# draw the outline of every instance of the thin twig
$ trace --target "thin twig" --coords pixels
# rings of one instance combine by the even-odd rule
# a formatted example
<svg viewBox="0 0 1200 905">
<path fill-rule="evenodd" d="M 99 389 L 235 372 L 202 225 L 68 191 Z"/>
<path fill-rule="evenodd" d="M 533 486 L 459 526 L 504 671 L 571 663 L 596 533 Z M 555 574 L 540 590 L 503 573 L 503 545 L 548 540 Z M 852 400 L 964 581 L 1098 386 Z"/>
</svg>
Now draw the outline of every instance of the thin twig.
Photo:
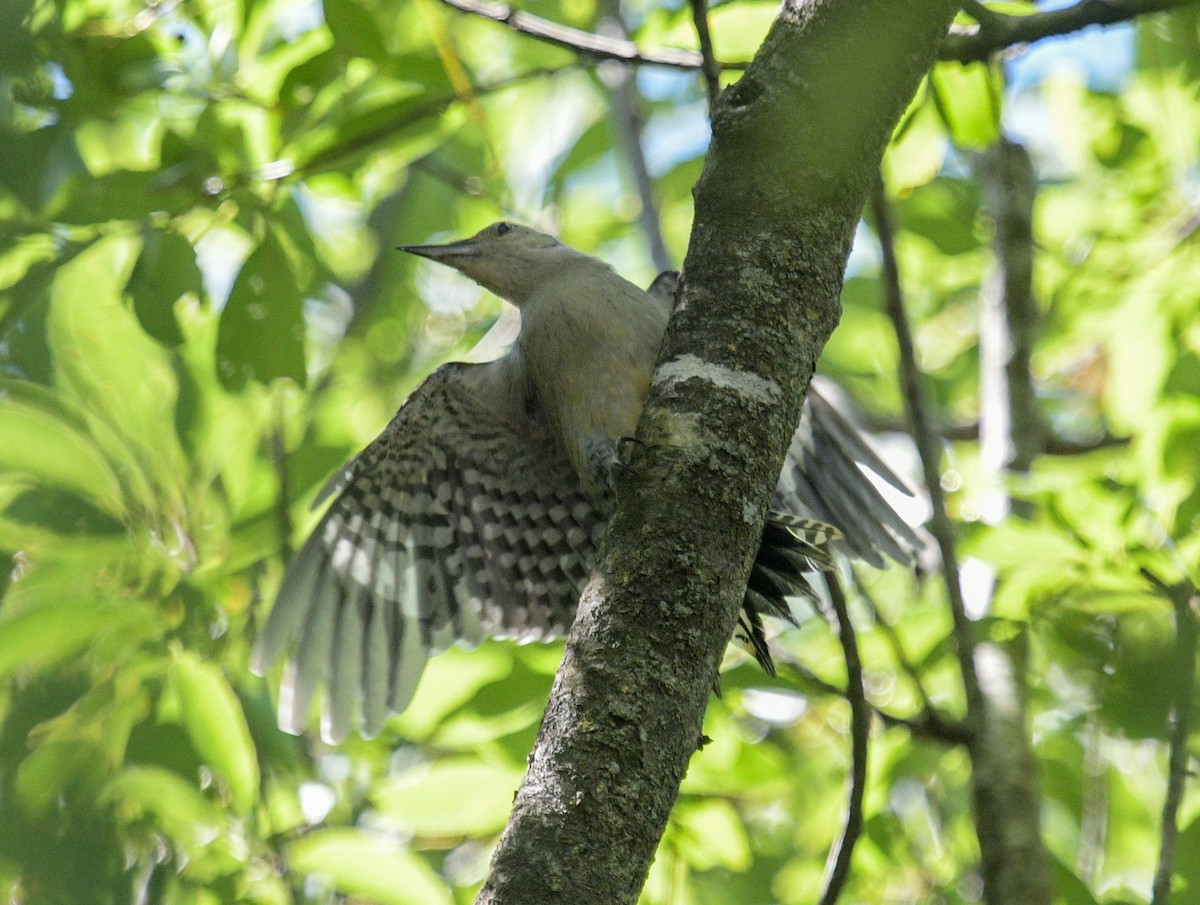
<svg viewBox="0 0 1200 905">
<path fill-rule="evenodd" d="M 827 573 L 826 578 L 833 610 L 832 622 L 841 642 L 847 673 L 846 697 L 851 709 L 851 735 L 852 755 L 846 816 L 841 837 L 830 852 L 827 862 L 825 887 L 820 899 L 820 905 L 833 905 L 840 895 L 850 874 L 850 867 L 854 848 L 863 828 L 863 800 L 866 783 L 871 710 L 865 695 L 861 661 L 854 628 L 840 581 L 835 573 Z"/>
<path fill-rule="evenodd" d="M 690 0 L 694 23 L 700 47 L 702 62 L 701 68 L 704 76 L 708 97 L 710 117 L 714 109 L 721 92 L 720 81 L 720 68 L 715 56 L 709 27 L 708 8 L 707 0 Z"/>
<path fill-rule="evenodd" d="M 1146 568 L 1141 573 L 1171 601 L 1175 613 L 1176 635 L 1173 662 L 1177 671 L 1177 681 L 1172 707 L 1172 724 L 1169 746 L 1169 767 L 1167 789 L 1162 812 L 1162 825 L 1159 857 L 1152 889 L 1151 905 L 1167 905 L 1171 894 L 1178 835 L 1178 813 L 1188 775 L 1189 752 L 1188 748 L 1198 635 L 1200 629 L 1196 616 L 1200 608 L 1200 591 L 1189 582 L 1169 586 Z"/>
<path fill-rule="evenodd" d="M 276 517 L 280 538 L 280 556 L 285 563 L 292 559 L 292 539 L 294 527 L 290 515 L 290 492 L 286 456 L 284 399 L 282 389 L 278 386 L 273 389 L 272 421 L 270 439 L 270 458 L 277 477 Z"/>
<path fill-rule="evenodd" d="M 618 148 L 629 168 L 629 172 L 640 201 L 639 223 L 648 243 L 651 258 L 659 272 L 671 270 L 674 266 L 663 236 L 653 185 L 642 143 L 643 120 L 631 66 L 610 63 L 600 67 L 600 79 L 610 87 L 611 104 Z M 600 24 L 601 32 L 622 39 L 628 38 L 620 10 L 620 0 L 607 0 L 603 7 L 607 13 Z"/>
<path fill-rule="evenodd" d="M 445 4 L 461 11 L 493 20 L 523 34 L 564 48 L 600 59 L 611 59 L 631 63 L 654 65 L 691 70 L 703 68 L 703 60 L 698 52 L 684 49 L 666 48 L 650 51 L 643 50 L 630 40 L 603 36 L 566 26 L 517 10 L 506 4 L 487 0 L 440 0 Z"/>
<path fill-rule="evenodd" d="M 945 499 L 940 480 L 940 438 L 930 419 L 916 359 L 912 335 L 904 305 L 894 244 L 894 229 L 881 173 L 871 191 L 870 203 L 882 255 L 882 278 L 887 310 L 896 334 L 900 361 L 900 376 L 913 435 L 920 457 L 932 511 L 928 528 L 939 546 L 942 562 L 942 571 L 954 625 L 954 633 L 967 706 L 966 723 L 973 732 L 982 711 L 982 697 L 975 668 L 973 626 L 967 615 L 962 595 L 952 526 L 946 511 Z"/>
<path fill-rule="evenodd" d="M 977 3 L 963 4 L 968 13 L 978 20 L 976 26 L 953 26 L 939 51 L 939 59 L 966 63 L 984 61 L 997 52 L 1017 44 L 1025 44 L 1078 31 L 1094 25 L 1107 26 L 1130 20 L 1146 14 L 1168 10 L 1187 5 L 1197 0 L 1080 0 L 1072 6 L 1025 15 L 1007 15 L 983 8 Z"/>
<path fill-rule="evenodd" d="M 1070 33 L 1095 25 L 1112 25 L 1147 14 L 1184 6 L 1197 0 L 1081 0 L 1073 6 L 1024 16 L 1010 16 L 990 11 L 980 12 L 975 26 L 953 26 L 939 51 L 939 59 L 963 62 L 984 61 L 997 52 L 1012 46 Z M 613 59 L 630 63 L 704 70 L 712 97 L 712 81 L 703 49 L 699 52 L 678 48 L 642 50 L 632 41 L 605 37 L 550 21 L 490 0 L 440 0 L 446 4 L 464 12 L 491 19 L 525 35 L 600 59 Z M 712 58 L 716 71 L 745 69 L 746 62 L 718 62 Z M 699 0 L 693 3 L 694 18 L 705 3 Z"/>
<path fill-rule="evenodd" d="M 962 724 L 947 721 L 934 711 L 924 711 L 913 717 L 904 717 L 886 710 L 868 701 L 872 711 L 887 728 L 904 728 L 917 738 L 941 742 L 951 745 L 965 745 L 970 740 Z M 819 677 L 788 652 L 772 644 L 769 648 L 779 670 L 780 681 L 791 681 L 794 685 L 841 698 L 848 698 L 846 690 Z"/>
<path fill-rule="evenodd" d="M 1106 430 L 1094 439 L 1074 439 L 1048 433 L 1044 438 L 1043 454 L 1058 456 L 1078 456 L 1117 446 L 1127 446 L 1131 441 L 1130 437 L 1114 435 Z M 978 420 L 940 426 L 940 436 L 944 441 L 967 442 L 978 441 L 980 437 L 980 426 Z M 864 426 L 873 433 L 887 433 L 906 432 L 909 426 L 901 419 L 860 412 L 860 418 Z"/>
</svg>

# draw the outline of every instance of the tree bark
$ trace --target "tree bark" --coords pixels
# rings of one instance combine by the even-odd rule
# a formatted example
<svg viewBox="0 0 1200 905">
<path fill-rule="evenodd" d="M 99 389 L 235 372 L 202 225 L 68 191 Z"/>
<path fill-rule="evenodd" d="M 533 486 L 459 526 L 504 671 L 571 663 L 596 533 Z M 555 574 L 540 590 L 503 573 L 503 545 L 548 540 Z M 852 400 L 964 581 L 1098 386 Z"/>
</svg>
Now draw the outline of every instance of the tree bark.
<svg viewBox="0 0 1200 905">
<path fill-rule="evenodd" d="M 724 93 L 714 111 L 712 144 L 696 194 L 696 214 L 680 297 L 641 423 L 631 468 L 618 477 L 618 508 L 594 576 L 582 599 L 524 782 L 478 903 L 635 903 L 691 756 L 702 745 L 701 724 L 720 661 L 733 629 L 776 479 L 818 355 L 838 320 L 840 284 L 856 224 L 889 135 L 936 51 L 958 4 L 947 0 L 786 0 L 770 33 L 742 80 Z"/>
</svg>

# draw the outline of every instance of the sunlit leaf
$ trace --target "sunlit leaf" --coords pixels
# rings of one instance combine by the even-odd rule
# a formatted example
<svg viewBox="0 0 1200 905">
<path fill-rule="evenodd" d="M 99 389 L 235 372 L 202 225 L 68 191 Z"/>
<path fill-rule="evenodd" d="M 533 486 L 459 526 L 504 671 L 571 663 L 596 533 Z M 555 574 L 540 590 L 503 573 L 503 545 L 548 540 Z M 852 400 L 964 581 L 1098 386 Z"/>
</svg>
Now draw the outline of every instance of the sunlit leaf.
<svg viewBox="0 0 1200 905">
<path fill-rule="evenodd" d="M 444 885 L 422 861 L 386 837 L 364 831 L 348 829 L 338 830 L 330 829 L 312 833 L 291 843 L 288 850 L 290 866 L 295 873 L 313 875 L 344 895 L 358 896 L 383 905 L 450 905 L 451 899 Z"/>
<path fill-rule="evenodd" d="M 108 764 L 100 745 L 79 739 L 72 739 L 52 742 L 38 746 L 20 761 L 16 777 L 16 802 L 29 816 L 40 817 L 48 815 L 64 796 L 90 799 L 106 776 Z"/>
<path fill-rule="evenodd" d="M 1000 86 L 989 65 L 982 63 L 965 64 L 951 63 L 938 63 L 930 73 L 930 83 L 937 108 L 948 128 L 952 139 L 958 147 L 973 150 L 982 150 L 994 144 L 999 138 Z"/>
<path fill-rule="evenodd" d="M 129 601 L 106 602 L 66 600 L 45 601 L 0 619 L 0 678 L 16 671 L 34 671 L 47 668 L 78 653 L 94 641 L 96 636 L 131 628 L 140 624 L 147 627 L 145 610 Z"/>
<path fill-rule="evenodd" d="M 738 61 L 751 59 L 766 35 L 779 10 L 779 5 L 767 2 L 742 2 L 731 4 L 723 4 L 710 13 L 710 24 L 715 52 L 720 59 Z"/>
<path fill-rule="evenodd" d="M 674 844 L 693 867 L 699 870 L 707 870 L 719 866 L 739 872 L 748 868 L 752 859 L 748 838 L 742 821 L 729 803 L 716 799 L 699 801 L 681 803 L 673 815 L 671 831 Z"/>
<path fill-rule="evenodd" d="M 479 835 L 500 830 L 506 822 L 522 773 L 519 769 L 471 760 L 441 760 L 425 766 L 417 767 L 380 785 L 375 794 L 379 808 L 422 836 Z"/>
<path fill-rule="evenodd" d="M 0 473 L 26 475 L 47 485 L 73 490 L 102 506 L 109 513 L 117 515 L 123 511 L 122 488 L 107 459 L 87 435 L 81 417 L 52 395 L 28 384 L 0 381 Z"/>
<path fill-rule="evenodd" d="M 292 263 L 273 234 L 269 233 L 242 264 L 221 319 L 217 348 L 218 372 L 223 383 L 231 389 L 241 389 L 248 381 L 268 382 L 279 377 L 287 377 L 302 385 L 305 381 L 304 324 L 301 307 L 302 297 Z"/>
<path fill-rule="evenodd" d="M 241 705 L 226 679 L 216 667 L 187 652 L 177 650 L 172 665 L 172 676 L 180 705 L 180 717 L 193 745 L 204 760 L 227 783 L 235 808 L 244 812 L 251 808 L 258 794 L 259 771 L 257 755 Z"/>
<path fill-rule="evenodd" d="M 173 772 L 153 766 L 130 766 L 117 773 L 105 786 L 100 795 L 101 802 L 113 806 L 122 820 L 130 822 L 150 815 L 170 838 L 189 847 L 198 847 L 208 842 L 216 835 L 224 820 L 221 810 L 203 795 L 196 786 Z"/>
<path fill-rule="evenodd" d="M 133 263 L 134 242 L 116 238 L 97 243 L 60 270 L 53 284 L 48 333 L 59 385 L 88 419 L 95 440 L 114 462 L 120 463 L 123 483 L 147 508 L 157 508 L 150 502 L 176 486 L 182 460 L 173 427 L 173 412 L 178 383 L 162 348 L 145 334 L 121 296 Z"/>
</svg>

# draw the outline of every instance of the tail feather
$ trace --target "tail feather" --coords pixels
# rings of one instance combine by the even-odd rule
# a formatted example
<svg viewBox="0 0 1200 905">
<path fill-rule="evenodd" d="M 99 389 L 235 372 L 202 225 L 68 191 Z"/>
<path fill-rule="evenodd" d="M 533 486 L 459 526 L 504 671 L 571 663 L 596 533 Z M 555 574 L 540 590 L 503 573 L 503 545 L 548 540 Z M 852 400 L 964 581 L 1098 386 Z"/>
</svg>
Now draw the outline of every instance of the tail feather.
<svg viewBox="0 0 1200 905">
<path fill-rule="evenodd" d="M 735 637 L 746 646 L 766 673 L 774 678 L 775 669 L 763 628 L 762 615 L 769 615 L 797 624 L 786 597 L 801 597 L 816 601 L 816 592 L 804 576 L 804 572 L 834 570 L 833 544 L 842 538 L 840 532 L 828 524 L 783 513 L 771 512 L 764 527 L 763 536 L 743 601 L 743 607 Z"/>
</svg>

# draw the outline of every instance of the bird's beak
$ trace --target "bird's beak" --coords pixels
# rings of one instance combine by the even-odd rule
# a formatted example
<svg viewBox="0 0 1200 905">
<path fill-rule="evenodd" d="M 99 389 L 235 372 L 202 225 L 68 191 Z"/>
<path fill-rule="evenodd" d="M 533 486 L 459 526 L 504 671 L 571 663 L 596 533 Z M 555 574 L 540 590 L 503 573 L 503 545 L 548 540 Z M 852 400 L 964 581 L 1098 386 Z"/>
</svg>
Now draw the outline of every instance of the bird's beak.
<svg viewBox="0 0 1200 905">
<path fill-rule="evenodd" d="M 443 263 L 452 264 L 455 258 L 476 257 L 479 253 L 478 246 L 469 239 L 441 245 L 407 245 L 397 246 L 398 250 L 413 254 Z"/>
</svg>

